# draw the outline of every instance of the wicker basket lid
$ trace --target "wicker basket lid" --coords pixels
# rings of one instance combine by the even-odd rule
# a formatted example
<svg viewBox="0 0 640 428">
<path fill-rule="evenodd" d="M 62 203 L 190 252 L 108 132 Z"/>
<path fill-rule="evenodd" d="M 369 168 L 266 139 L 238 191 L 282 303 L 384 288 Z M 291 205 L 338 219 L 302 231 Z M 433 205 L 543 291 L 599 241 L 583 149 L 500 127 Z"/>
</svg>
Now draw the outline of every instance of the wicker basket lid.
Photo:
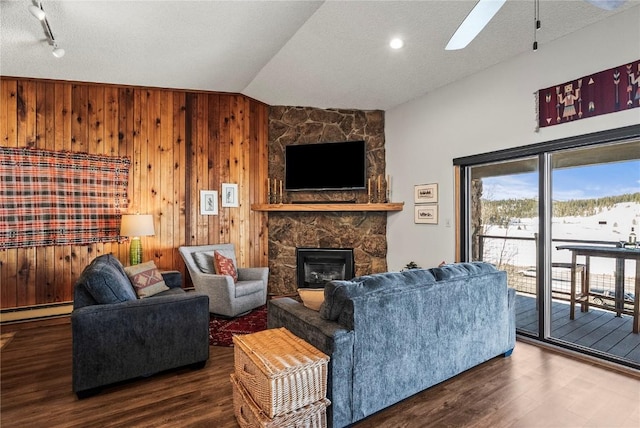
<svg viewBox="0 0 640 428">
<path fill-rule="evenodd" d="M 302 339 L 294 335 L 285 328 L 277 328 L 244 335 L 237 335 L 233 337 L 234 346 L 238 347 L 267 375 L 279 375 L 300 370 L 302 368 L 319 364 L 325 364 L 329 361 L 329 357 Z"/>
</svg>

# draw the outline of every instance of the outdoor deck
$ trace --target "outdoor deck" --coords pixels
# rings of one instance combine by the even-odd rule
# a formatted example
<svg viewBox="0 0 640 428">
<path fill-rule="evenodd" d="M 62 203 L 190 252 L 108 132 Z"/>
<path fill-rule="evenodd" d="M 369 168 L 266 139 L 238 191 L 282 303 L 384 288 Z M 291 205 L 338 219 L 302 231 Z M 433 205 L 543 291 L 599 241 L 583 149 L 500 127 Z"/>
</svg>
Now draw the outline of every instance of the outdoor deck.
<svg viewBox="0 0 640 428">
<path fill-rule="evenodd" d="M 632 317 L 628 315 L 616 317 L 615 312 L 594 308 L 590 308 L 589 312 L 581 312 L 577 304 L 574 321 L 569 319 L 569 302 L 554 300 L 552 304 L 552 323 L 551 334 L 553 338 L 614 355 L 640 365 L 640 334 L 632 334 Z M 516 327 L 530 332 L 536 332 L 538 327 L 538 314 L 536 310 L 536 300 L 534 296 L 518 292 L 516 300 Z"/>
</svg>

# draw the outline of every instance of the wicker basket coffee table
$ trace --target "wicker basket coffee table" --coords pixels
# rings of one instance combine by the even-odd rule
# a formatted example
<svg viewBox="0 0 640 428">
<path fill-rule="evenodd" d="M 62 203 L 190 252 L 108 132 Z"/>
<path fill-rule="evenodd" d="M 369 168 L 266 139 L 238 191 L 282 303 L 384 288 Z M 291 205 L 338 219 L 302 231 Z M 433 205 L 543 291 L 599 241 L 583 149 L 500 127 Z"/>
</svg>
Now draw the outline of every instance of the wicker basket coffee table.
<svg viewBox="0 0 640 428">
<path fill-rule="evenodd" d="M 231 379 L 234 391 L 234 411 L 239 424 L 243 427 L 292 427 L 305 426 L 322 427 L 326 426 L 326 407 L 331 403 L 326 399 L 328 356 L 284 328 L 266 330 L 252 334 L 233 336 L 235 372 Z"/>
</svg>

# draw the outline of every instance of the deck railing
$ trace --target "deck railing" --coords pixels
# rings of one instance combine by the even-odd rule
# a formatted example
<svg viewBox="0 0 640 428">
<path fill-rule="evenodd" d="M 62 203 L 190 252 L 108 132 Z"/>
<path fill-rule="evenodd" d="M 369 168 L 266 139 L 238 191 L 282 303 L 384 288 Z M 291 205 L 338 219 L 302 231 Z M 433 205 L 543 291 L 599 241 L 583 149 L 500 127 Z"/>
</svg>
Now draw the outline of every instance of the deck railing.
<svg viewBox="0 0 640 428">
<path fill-rule="evenodd" d="M 535 295 L 537 291 L 536 287 L 537 241 L 536 236 L 524 237 L 489 235 L 478 235 L 478 260 L 483 260 L 495 264 L 498 268 L 507 272 L 509 286 L 520 292 Z M 564 244 L 600 245 L 615 246 L 619 243 L 615 241 L 581 240 L 577 239 L 552 239 L 552 291 L 553 297 L 562 300 L 569 300 L 571 271 L 571 256 L 569 251 L 556 250 L 556 246 Z M 615 259 L 600 259 L 600 271 L 596 271 L 592 268 L 589 277 L 589 285 L 591 290 L 605 294 L 615 291 Z M 635 280 L 633 265 L 629 265 L 625 270 L 625 291 L 633 293 Z M 580 285 L 582 279 L 583 271 L 579 270 L 576 279 Z M 578 263 L 585 263 L 578 258 Z M 609 272 L 607 265 L 612 266 Z M 594 257 L 591 262 L 593 267 Z"/>
</svg>

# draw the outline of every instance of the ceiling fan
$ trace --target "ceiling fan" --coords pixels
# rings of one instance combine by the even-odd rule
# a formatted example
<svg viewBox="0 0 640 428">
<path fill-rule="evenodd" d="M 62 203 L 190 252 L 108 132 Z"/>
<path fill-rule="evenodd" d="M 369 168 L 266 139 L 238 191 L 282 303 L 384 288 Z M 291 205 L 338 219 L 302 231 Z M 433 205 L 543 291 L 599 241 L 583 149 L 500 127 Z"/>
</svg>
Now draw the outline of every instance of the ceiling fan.
<svg viewBox="0 0 640 428">
<path fill-rule="evenodd" d="M 446 46 L 444 50 L 459 50 L 465 47 L 477 36 L 504 4 L 507 0 L 479 0 L 477 3 L 458 28 Z M 607 10 L 614 10 L 623 4 L 627 0 L 583 0 L 599 8 Z"/>
</svg>

